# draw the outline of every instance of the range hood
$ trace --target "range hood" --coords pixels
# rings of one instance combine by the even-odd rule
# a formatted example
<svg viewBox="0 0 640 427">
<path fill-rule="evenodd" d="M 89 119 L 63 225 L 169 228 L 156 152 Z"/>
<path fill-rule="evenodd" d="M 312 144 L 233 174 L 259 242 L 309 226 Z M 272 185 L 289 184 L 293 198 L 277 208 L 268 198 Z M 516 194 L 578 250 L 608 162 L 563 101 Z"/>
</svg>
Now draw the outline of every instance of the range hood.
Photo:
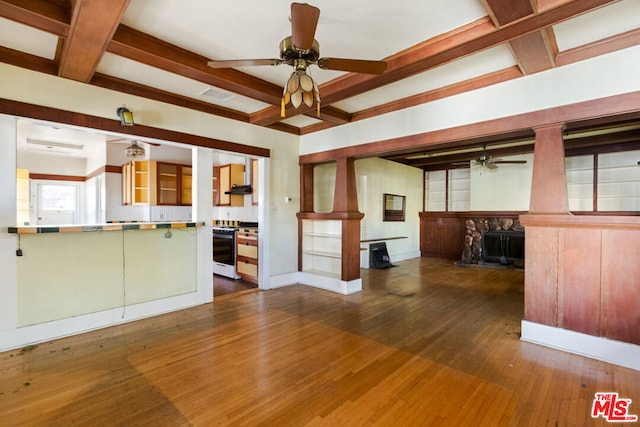
<svg viewBox="0 0 640 427">
<path fill-rule="evenodd" d="M 251 194 L 252 190 L 251 185 L 236 185 L 234 184 L 230 190 L 231 191 L 226 191 L 225 194 L 234 195 L 240 195 Z"/>
</svg>

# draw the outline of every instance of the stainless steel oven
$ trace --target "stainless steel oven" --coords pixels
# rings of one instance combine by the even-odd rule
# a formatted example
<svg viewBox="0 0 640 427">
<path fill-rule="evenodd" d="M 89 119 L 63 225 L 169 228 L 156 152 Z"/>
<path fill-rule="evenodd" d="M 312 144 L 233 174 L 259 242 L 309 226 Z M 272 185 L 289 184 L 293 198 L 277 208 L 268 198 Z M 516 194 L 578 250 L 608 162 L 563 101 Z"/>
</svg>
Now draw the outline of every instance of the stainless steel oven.
<svg viewBox="0 0 640 427">
<path fill-rule="evenodd" d="M 232 227 L 213 227 L 213 272 L 230 278 L 237 279 L 241 277 L 237 275 L 236 268 L 236 229 Z"/>
</svg>

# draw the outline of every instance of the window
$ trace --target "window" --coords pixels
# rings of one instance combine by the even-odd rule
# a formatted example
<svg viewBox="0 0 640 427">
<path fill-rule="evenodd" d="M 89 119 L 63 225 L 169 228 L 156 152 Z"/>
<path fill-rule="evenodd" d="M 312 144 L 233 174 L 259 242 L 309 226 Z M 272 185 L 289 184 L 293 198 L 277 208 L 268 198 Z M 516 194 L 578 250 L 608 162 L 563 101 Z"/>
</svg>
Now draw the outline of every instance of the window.
<svg viewBox="0 0 640 427">
<path fill-rule="evenodd" d="M 640 211 L 640 168 L 637 163 L 640 156 L 640 150 L 629 151 L 567 157 L 565 161 L 569 204 L 569 210 L 576 212 L 607 212 Z"/>
<path fill-rule="evenodd" d="M 38 225 L 51 225 L 74 224 L 78 223 L 78 186 L 75 184 L 49 184 L 41 183 L 37 185 L 38 212 L 37 221 Z"/>
</svg>

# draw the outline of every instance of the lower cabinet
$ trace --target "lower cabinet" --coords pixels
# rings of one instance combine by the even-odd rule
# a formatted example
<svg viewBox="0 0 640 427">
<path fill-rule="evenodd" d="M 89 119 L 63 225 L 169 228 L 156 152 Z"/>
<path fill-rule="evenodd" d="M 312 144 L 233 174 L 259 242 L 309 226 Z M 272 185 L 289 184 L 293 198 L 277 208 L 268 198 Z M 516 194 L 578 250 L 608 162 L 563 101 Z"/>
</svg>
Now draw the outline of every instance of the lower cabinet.
<svg viewBox="0 0 640 427">
<path fill-rule="evenodd" d="M 237 272 L 243 279 L 258 284 L 258 229 L 247 228 L 249 229 L 241 229 L 237 232 L 237 236 L 236 240 L 237 244 L 236 261 L 236 266 Z"/>
</svg>

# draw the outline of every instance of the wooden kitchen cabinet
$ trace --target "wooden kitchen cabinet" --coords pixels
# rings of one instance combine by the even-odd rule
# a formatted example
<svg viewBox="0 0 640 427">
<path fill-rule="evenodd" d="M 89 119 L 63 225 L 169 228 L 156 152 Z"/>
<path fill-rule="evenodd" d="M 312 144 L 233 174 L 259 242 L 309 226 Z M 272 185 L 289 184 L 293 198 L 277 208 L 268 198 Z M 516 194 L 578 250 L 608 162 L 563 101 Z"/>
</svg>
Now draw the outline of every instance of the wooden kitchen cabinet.
<svg viewBox="0 0 640 427">
<path fill-rule="evenodd" d="M 151 160 L 144 160 L 140 161 L 132 161 L 122 166 L 122 201 L 123 205 L 155 205 L 157 201 L 156 180 L 156 162 Z"/>
<path fill-rule="evenodd" d="M 122 205 L 165 205 L 176 206 L 192 204 L 192 170 L 191 166 L 151 160 L 134 161 L 134 160 L 122 166 Z"/>
<path fill-rule="evenodd" d="M 244 170 L 245 168 L 243 164 L 229 164 L 227 165 L 219 166 L 214 168 L 214 199 L 214 204 L 218 206 L 244 206 L 244 195 L 236 195 L 224 194 L 231 189 L 233 185 L 244 185 Z"/>
<path fill-rule="evenodd" d="M 236 256 L 236 269 L 238 274 L 245 280 L 258 284 L 258 230 L 252 228 L 250 229 L 239 229 L 236 236 L 237 249 Z"/>
<path fill-rule="evenodd" d="M 158 205 L 187 206 L 192 205 L 192 198 L 191 194 L 192 184 L 192 167 L 173 163 L 158 162 L 157 167 L 157 183 L 158 193 L 157 197 Z"/>
<path fill-rule="evenodd" d="M 192 167 L 188 166 L 181 166 L 181 188 L 180 192 L 181 196 L 181 204 L 191 206 L 192 204 Z"/>
</svg>

